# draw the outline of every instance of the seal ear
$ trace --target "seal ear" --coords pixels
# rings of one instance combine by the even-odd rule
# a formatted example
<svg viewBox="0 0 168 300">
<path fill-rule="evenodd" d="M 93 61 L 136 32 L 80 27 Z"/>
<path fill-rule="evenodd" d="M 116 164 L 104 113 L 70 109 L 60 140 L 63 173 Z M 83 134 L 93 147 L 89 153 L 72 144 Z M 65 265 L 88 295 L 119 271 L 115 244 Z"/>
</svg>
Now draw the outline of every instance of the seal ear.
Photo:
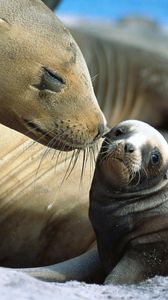
<svg viewBox="0 0 168 300">
<path fill-rule="evenodd" d="M 11 26 L 11 24 L 5 19 L 0 17 L 0 31 L 3 30 L 9 30 Z"/>
</svg>

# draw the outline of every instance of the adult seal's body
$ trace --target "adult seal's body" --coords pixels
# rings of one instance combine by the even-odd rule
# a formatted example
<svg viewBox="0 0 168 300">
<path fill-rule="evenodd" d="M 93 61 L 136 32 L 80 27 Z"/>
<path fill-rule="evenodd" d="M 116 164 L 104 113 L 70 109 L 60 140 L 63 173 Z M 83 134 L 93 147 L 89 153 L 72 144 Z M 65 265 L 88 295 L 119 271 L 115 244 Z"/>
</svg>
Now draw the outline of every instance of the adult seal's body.
<svg viewBox="0 0 168 300">
<path fill-rule="evenodd" d="M 91 245 L 95 238 L 87 217 L 89 180 L 89 171 L 85 184 L 80 193 L 77 188 L 81 172 L 81 165 L 77 164 L 72 178 L 60 189 L 61 182 L 64 178 L 71 154 L 63 155 L 57 164 L 56 162 L 57 154 L 53 149 L 44 161 L 43 159 L 49 151 L 41 145 L 30 146 L 31 140 L 24 135 L 52 148 L 66 151 L 76 149 L 74 157 L 79 154 L 79 150 L 88 147 L 92 147 L 97 139 L 105 132 L 105 119 L 97 103 L 86 64 L 80 50 L 69 32 L 50 10 L 39 0 L 0 0 L 0 124 L 0 154 L 0 239 L 4 241 L 0 246 L 0 265 L 13 267 L 28 266 L 39 266 L 55 263 L 82 253 Z M 56 163 L 58 168 L 55 174 L 55 167 Z"/>
<path fill-rule="evenodd" d="M 111 130 L 103 144 L 99 154 L 90 193 L 90 218 L 96 234 L 99 253 L 104 269 L 106 277 L 105 283 L 127 284 L 139 282 L 156 275 L 168 275 L 168 178 L 167 174 L 168 168 L 168 146 L 166 141 L 160 133 L 147 124 L 139 121 L 130 120 L 121 123 Z"/>
<path fill-rule="evenodd" d="M 82 51 L 87 63 L 93 82 L 95 93 L 101 108 L 105 115 L 109 124 L 113 126 L 123 120 L 128 119 L 138 119 L 151 124 L 152 126 L 167 127 L 168 113 L 168 103 L 167 99 L 168 89 L 167 79 L 168 69 L 168 56 L 167 52 L 168 40 L 168 36 L 161 29 L 157 29 L 141 23 L 137 21 L 137 26 L 126 25 L 122 27 L 120 24 L 113 25 L 97 24 L 78 24 L 77 28 L 73 28 L 71 31 Z"/>
<path fill-rule="evenodd" d="M 0 121 L 1 123 L 27 135 L 32 138 L 52 147 L 56 149 L 67 150 L 86 147 L 104 133 L 105 125 L 105 120 L 101 112 L 96 100 L 87 67 L 81 52 L 69 32 L 50 10 L 39 0 L 31 1 L 0 0 L 0 5 L 0 74 Z"/>
</svg>

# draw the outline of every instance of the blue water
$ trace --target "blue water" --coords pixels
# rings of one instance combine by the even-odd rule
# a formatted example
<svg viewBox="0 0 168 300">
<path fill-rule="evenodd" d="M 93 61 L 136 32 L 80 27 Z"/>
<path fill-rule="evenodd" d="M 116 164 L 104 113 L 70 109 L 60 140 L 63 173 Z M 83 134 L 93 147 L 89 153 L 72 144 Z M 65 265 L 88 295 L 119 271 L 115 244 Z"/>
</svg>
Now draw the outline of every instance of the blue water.
<svg viewBox="0 0 168 300">
<path fill-rule="evenodd" d="M 102 18 L 108 20 L 112 20 L 112 21 L 125 16 L 132 15 L 147 17 L 147 16 L 163 24 L 168 24 L 168 0 L 103 0 L 63 0 L 57 10 L 57 15 L 71 15 L 79 17 L 84 16 L 82 17 L 97 18 Z"/>
</svg>

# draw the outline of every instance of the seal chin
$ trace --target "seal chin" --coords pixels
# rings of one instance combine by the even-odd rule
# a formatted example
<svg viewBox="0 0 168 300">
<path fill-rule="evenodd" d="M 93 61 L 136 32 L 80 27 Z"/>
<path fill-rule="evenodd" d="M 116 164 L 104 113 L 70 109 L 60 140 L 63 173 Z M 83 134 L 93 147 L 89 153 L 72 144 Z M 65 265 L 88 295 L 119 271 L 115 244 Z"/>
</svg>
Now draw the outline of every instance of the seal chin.
<svg viewBox="0 0 168 300">
<path fill-rule="evenodd" d="M 104 159 L 101 164 L 101 169 L 104 175 L 107 179 L 111 186 L 112 187 L 116 189 L 121 187 L 125 186 L 129 183 L 130 173 L 129 169 L 128 168 L 122 160 L 118 158 L 109 157 L 108 159 Z"/>
<path fill-rule="evenodd" d="M 110 183 L 111 186 L 116 189 L 118 188 L 122 188 L 122 190 L 125 186 L 127 189 L 129 185 L 137 185 L 137 182 L 139 182 L 139 171 L 141 163 L 141 156 L 140 156 L 138 151 L 134 150 L 134 151 L 127 152 L 125 149 L 127 144 L 123 143 L 116 143 L 114 142 L 110 145 L 108 145 L 107 152 L 105 155 L 103 154 L 100 160 L 100 165 L 103 172 L 105 176 Z"/>
</svg>

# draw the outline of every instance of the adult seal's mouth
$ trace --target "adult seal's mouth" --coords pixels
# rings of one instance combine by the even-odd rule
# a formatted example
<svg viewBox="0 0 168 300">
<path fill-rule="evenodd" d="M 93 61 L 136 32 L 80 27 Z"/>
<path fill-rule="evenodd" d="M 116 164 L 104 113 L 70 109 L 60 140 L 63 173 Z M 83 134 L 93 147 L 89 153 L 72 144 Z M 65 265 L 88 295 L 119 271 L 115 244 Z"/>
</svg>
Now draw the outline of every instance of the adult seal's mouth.
<svg viewBox="0 0 168 300">
<path fill-rule="evenodd" d="M 25 123 L 25 128 L 31 137 L 41 143 L 55 149 L 65 151 L 70 151 L 76 149 L 83 149 L 89 147 L 93 147 L 96 143 L 108 129 L 106 129 L 104 125 L 100 125 L 98 132 L 94 139 L 90 138 L 89 136 L 85 136 L 85 143 L 83 140 L 83 135 L 84 129 L 82 132 L 81 130 L 82 124 L 77 124 L 74 126 L 72 125 L 70 120 L 66 121 L 57 121 L 57 124 L 54 124 L 53 128 L 57 128 L 53 130 L 49 130 L 43 129 L 41 128 L 41 124 L 34 123 L 33 121 L 28 121 L 30 120 L 23 119 L 24 125 Z"/>
</svg>

